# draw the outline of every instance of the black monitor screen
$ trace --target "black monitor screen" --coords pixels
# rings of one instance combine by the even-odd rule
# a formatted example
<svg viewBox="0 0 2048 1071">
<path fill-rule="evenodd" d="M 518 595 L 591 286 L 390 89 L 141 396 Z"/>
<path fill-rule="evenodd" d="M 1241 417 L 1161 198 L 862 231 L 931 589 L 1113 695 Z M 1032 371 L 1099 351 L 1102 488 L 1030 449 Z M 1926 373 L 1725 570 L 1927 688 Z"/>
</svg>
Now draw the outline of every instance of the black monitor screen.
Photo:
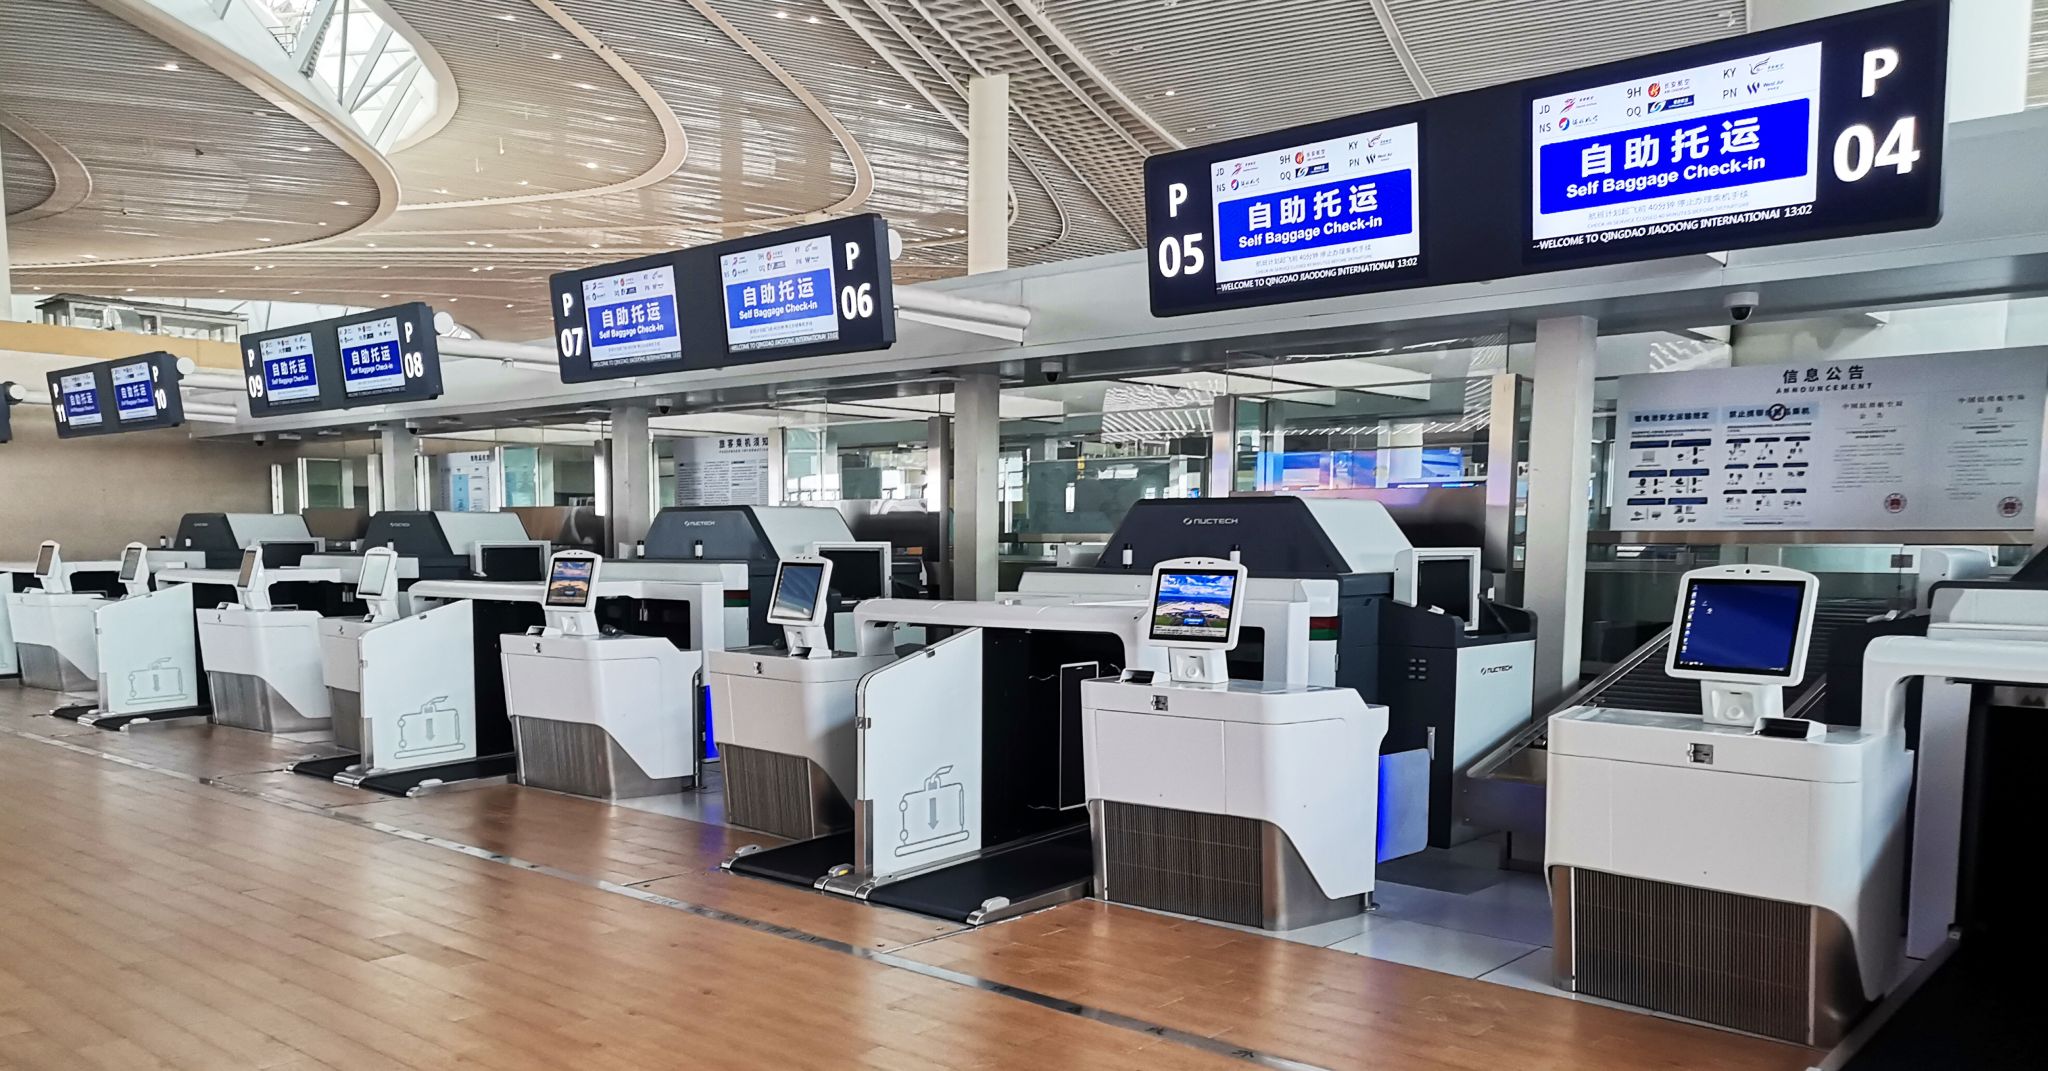
<svg viewBox="0 0 2048 1071">
<path fill-rule="evenodd" d="M 1162 571 L 1158 576 L 1151 615 L 1150 636 L 1154 641 L 1228 643 L 1236 598 L 1237 573 L 1232 572 Z"/>
<path fill-rule="evenodd" d="M 819 563 L 785 562 L 779 565 L 775 587 L 768 616 L 771 621 L 787 624 L 809 624 L 814 618 L 818 604 L 823 595 L 824 565 Z"/>
<path fill-rule="evenodd" d="M 357 585 L 360 596 L 372 596 L 380 594 L 385 586 L 390 568 L 394 560 L 392 556 L 385 554 L 367 554 L 363 560 Z"/>
<path fill-rule="evenodd" d="M 847 600 L 860 601 L 887 597 L 887 579 L 890 566 L 889 554 L 881 548 L 863 549 L 847 548 L 821 549 L 817 552 L 819 556 L 833 563 L 832 588 Z"/>
<path fill-rule="evenodd" d="M 573 608 L 584 608 L 590 605 L 592 593 L 591 586 L 596 564 L 594 559 L 586 558 L 555 559 L 547 580 L 546 605 L 550 607 Z"/>
<path fill-rule="evenodd" d="M 261 559 L 261 552 L 256 548 L 250 548 L 244 551 L 236 584 L 238 588 L 247 589 L 252 585 L 258 564 Z"/>
<path fill-rule="evenodd" d="M 119 573 L 119 580 L 124 583 L 139 580 L 144 548 L 139 546 L 131 546 L 124 551 Z"/>
<path fill-rule="evenodd" d="M 53 570 L 57 548 L 53 545 L 47 545 L 40 546 L 34 572 L 37 577 L 49 576 Z"/>
<path fill-rule="evenodd" d="M 1684 607 L 1677 628 L 1677 651 L 1672 667 L 1690 671 L 1764 675 L 1791 675 L 1799 672 L 1792 664 L 1796 650 L 1806 584 L 1793 580 L 1699 579 L 1688 584 Z"/>
<path fill-rule="evenodd" d="M 492 581 L 535 581 L 543 579 L 547 571 L 548 548 L 544 543 L 487 546 L 480 547 L 478 555 L 483 575 Z"/>
</svg>

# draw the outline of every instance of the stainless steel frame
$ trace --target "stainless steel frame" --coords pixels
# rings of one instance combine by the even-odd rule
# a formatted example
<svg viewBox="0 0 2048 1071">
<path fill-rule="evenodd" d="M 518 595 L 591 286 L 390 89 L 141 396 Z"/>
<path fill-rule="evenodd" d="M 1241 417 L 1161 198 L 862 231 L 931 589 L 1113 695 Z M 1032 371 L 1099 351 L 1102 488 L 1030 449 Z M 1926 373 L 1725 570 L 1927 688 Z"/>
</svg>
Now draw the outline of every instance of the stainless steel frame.
<svg viewBox="0 0 2048 1071">
<path fill-rule="evenodd" d="M 1200 816 L 1257 826 L 1257 868 L 1244 867 L 1235 873 L 1226 873 L 1227 865 L 1212 856 L 1208 874 L 1183 874 L 1188 883 L 1256 884 L 1259 902 L 1257 918 L 1203 911 L 1200 906 L 1161 887 L 1121 887 L 1111 879 L 1119 861 L 1111 857 L 1114 818 L 1108 813 L 1107 801 L 1095 799 L 1088 802 L 1096 897 L 1108 901 L 1187 914 L 1224 922 L 1258 926 L 1268 930 L 1290 930 L 1357 915 L 1369 909 L 1369 895 L 1327 897 L 1284 830 L 1272 822 L 1226 816 Z M 1121 808 L 1164 816 L 1193 814 L 1134 804 L 1117 804 Z M 1197 854 L 1215 846 L 1197 842 L 1190 849 Z"/>
<path fill-rule="evenodd" d="M 213 722 L 226 726 L 273 733 L 303 731 L 328 727 L 330 719 L 306 717 L 267 682 L 254 675 L 208 670 L 208 680 L 213 702 Z"/>
<path fill-rule="evenodd" d="M 512 720 L 517 756 L 517 781 L 523 785 L 598 799 L 617 799 L 676 793 L 696 785 L 696 776 L 657 778 L 650 776 L 597 724 L 515 716 Z"/>
<path fill-rule="evenodd" d="M 44 644 L 18 643 L 19 677 L 22 684 L 27 687 L 74 694 L 95 694 L 97 680 L 63 657 L 56 648 Z"/>
</svg>

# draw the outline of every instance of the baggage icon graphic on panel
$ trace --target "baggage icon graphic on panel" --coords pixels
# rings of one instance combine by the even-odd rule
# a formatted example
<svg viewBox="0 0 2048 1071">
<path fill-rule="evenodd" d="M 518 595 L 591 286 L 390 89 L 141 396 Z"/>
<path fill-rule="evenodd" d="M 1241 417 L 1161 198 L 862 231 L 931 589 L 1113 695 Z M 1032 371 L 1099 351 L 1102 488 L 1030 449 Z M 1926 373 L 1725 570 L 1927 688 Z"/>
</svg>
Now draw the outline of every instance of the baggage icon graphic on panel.
<svg viewBox="0 0 2048 1071">
<path fill-rule="evenodd" d="M 130 702 L 151 702 L 188 698 L 188 693 L 182 669 L 171 664 L 173 660 L 169 656 L 159 658 L 142 668 L 131 671 L 127 676 Z"/>
<path fill-rule="evenodd" d="M 398 733 L 397 758 L 403 758 L 459 751 L 464 748 L 458 710 L 448 703 L 448 697 L 440 696 L 429 701 L 416 711 L 400 715 L 397 720 Z"/>
<path fill-rule="evenodd" d="M 895 854 L 900 857 L 968 839 L 965 786 L 957 781 L 948 782 L 943 780 L 954 768 L 950 764 L 939 768 L 926 778 L 922 789 L 905 794 L 898 803 L 903 822 Z"/>
</svg>

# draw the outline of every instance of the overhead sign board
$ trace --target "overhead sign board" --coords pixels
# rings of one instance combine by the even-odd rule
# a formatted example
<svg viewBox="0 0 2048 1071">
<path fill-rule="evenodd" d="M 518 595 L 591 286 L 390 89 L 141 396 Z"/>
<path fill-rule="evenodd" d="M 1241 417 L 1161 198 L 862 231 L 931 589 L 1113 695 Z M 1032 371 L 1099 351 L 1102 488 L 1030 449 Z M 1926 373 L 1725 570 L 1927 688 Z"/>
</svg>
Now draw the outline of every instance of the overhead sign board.
<svg viewBox="0 0 2048 1071">
<path fill-rule="evenodd" d="M 247 379 L 250 414 L 254 417 L 340 409 L 364 405 L 430 400 L 442 394 L 442 381 L 432 308 L 416 302 L 277 330 L 244 334 L 240 341 Z"/>
<path fill-rule="evenodd" d="M 1150 158 L 1145 175 L 1151 300 L 1155 315 L 1173 315 L 1409 287 L 1489 280 L 1548 270 L 1931 226 L 1940 218 L 1949 0 L 1911 0 L 1642 58 Z"/>
<path fill-rule="evenodd" d="M 887 225 L 879 215 L 864 215 L 551 276 L 551 301 L 563 381 L 580 382 L 884 348 L 895 342 L 895 323 L 887 251 Z"/>
<path fill-rule="evenodd" d="M 182 399 L 179 388 L 178 358 L 168 353 L 160 352 L 55 371 L 47 375 L 57 433 L 64 438 L 176 427 L 183 423 Z"/>
<path fill-rule="evenodd" d="M 2030 530 L 2034 527 L 2048 368 L 2032 353 L 1903 357 L 1626 376 L 1619 379 L 1610 527 L 1622 531 L 1811 530 Z"/>
</svg>

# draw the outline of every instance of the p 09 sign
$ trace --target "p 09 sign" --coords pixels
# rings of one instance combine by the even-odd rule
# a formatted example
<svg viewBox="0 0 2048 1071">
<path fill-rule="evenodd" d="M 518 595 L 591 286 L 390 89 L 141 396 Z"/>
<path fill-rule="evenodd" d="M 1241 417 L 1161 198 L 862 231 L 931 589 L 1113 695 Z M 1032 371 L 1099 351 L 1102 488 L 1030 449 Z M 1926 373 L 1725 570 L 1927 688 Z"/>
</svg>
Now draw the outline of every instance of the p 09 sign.
<svg viewBox="0 0 2048 1071">
<path fill-rule="evenodd" d="M 414 302 L 271 331 L 244 334 L 240 341 L 251 417 L 346 409 L 359 406 L 432 400 L 444 391 L 432 308 L 422 302 Z"/>
</svg>

